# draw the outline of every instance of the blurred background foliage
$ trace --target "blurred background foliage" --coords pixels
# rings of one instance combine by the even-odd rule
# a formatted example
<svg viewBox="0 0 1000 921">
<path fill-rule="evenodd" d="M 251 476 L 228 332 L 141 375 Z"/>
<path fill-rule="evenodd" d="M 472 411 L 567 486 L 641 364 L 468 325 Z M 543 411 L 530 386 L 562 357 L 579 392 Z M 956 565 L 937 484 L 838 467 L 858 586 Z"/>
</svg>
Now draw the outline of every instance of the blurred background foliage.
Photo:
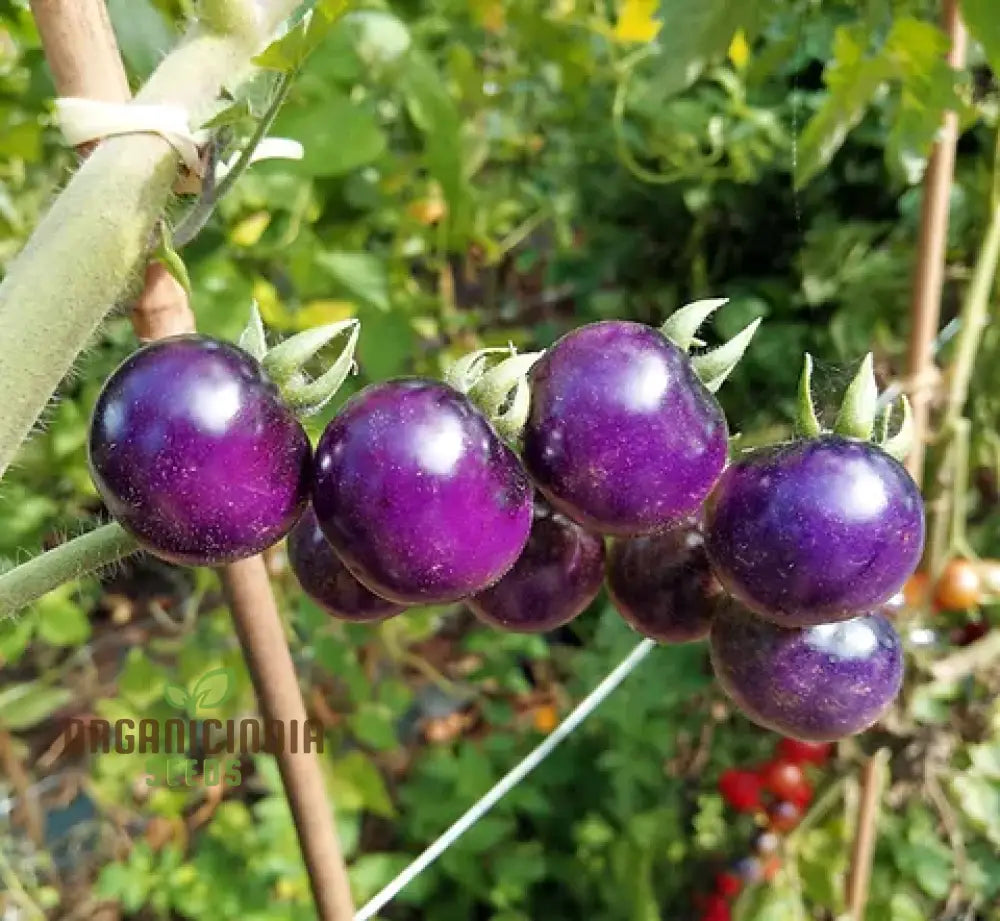
<svg viewBox="0 0 1000 921">
<path fill-rule="evenodd" d="M 956 79 L 945 66 L 935 4 L 918 0 L 399 0 L 356 5 L 326 32 L 292 84 L 272 133 L 302 141 L 305 158 L 253 165 L 184 254 L 201 330 L 235 339 L 255 298 L 274 335 L 353 315 L 363 320 L 358 372 L 343 395 L 372 381 L 410 372 L 438 374 L 450 359 L 478 345 L 545 346 L 569 327 L 606 316 L 656 322 L 697 296 L 729 296 L 712 335 L 727 336 L 758 315 L 767 323 L 721 396 L 734 429 L 757 441 L 787 433 L 802 351 L 816 355 L 832 397 L 863 353 L 874 348 L 884 382 L 902 373 L 923 168 L 944 107 L 959 109 L 962 129 L 952 201 L 944 319 L 954 316 L 983 230 L 993 180 L 1000 42 L 989 0 L 966 4 L 975 35 L 968 69 Z M 253 696 L 213 575 L 138 558 L 98 581 L 64 587 L 0 630 L 0 894 L 10 918 L 296 919 L 313 917 L 306 880 L 271 758 L 247 756 L 240 785 L 149 788 L 141 755 L 84 756 L 61 739 L 69 718 L 175 716 L 163 693 L 222 666 L 232 670 L 235 693 L 214 715 L 252 714 Z M 718 868 L 750 852 L 755 820 L 729 814 L 714 786 L 723 769 L 764 760 L 776 741 L 735 714 L 713 686 L 703 648 L 661 648 L 570 741 L 385 911 L 385 918 L 653 921 L 688 917 Z M 334 624 L 300 594 L 278 548 L 269 558 L 310 712 L 327 726 L 326 768 L 358 900 L 369 898 L 525 752 L 636 642 L 602 597 L 573 625 L 545 638 L 502 635 L 476 625 L 461 607 L 417 611 L 373 629 Z M 1000 920 L 1000 714 L 996 665 L 942 683 L 921 667 L 997 616 L 987 605 L 960 612 L 911 611 L 924 633 L 901 706 L 877 733 L 840 745 L 836 761 L 811 779 L 833 798 L 787 841 L 783 871 L 739 900 L 737 918 L 830 920 L 841 914 L 857 763 L 878 741 L 894 753 L 876 860 L 870 918 Z M 123 306 L 103 327 L 0 491 L 0 555 L 12 562 L 89 525 L 102 513 L 85 467 L 88 412 L 104 377 L 135 345 Z M 0 263 L 11 261 L 75 164 L 53 123 L 51 82 L 25 2 L 0 0 Z M 996 394 L 1000 336 L 988 329 L 973 388 L 974 444 L 969 537 L 980 556 L 998 557 Z M 191 0 L 109 0 L 122 51 L 136 86 L 152 71 L 193 10 Z M 219 120 L 222 145 L 243 141 L 298 53 L 288 41 L 265 56 L 267 70 Z M 335 407 L 309 423 L 316 435 Z"/>
</svg>

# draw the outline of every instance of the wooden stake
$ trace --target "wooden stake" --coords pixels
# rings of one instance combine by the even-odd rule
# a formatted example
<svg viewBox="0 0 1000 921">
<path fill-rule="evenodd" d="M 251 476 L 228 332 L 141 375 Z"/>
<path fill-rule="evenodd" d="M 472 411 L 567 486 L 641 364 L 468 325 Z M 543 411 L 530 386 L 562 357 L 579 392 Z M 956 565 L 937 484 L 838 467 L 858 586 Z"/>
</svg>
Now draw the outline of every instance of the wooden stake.
<svg viewBox="0 0 1000 921">
<path fill-rule="evenodd" d="M 938 332 L 945 265 L 950 196 L 954 173 L 958 127 L 957 112 L 944 112 L 940 137 L 933 148 L 924 179 L 922 211 L 911 307 L 911 333 L 909 345 L 908 372 L 913 388 L 911 396 L 915 431 L 914 445 L 906 466 L 918 485 L 922 479 L 929 418 L 930 382 L 934 377 L 933 344 Z M 882 782 L 879 766 L 880 753 L 875 753 L 862 768 L 858 812 L 847 883 L 848 916 L 854 921 L 863 921 L 867 904 Z M 967 34 L 960 18 L 958 0 L 945 0 L 942 13 L 942 24 L 952 43 L 946 60 L 957 71 L 965 66 Z"/>
<path fill-rule="evenodd" d="M 306 719 L 306 710 L 263 559 L 260 555 L 225 567 L 220 576 L 262 713 L 268 719 L 302 727 Z M 127 80 L 104 0 L 30 0 L 58 92 L 63 95 L 124 102 L 130 98 Z M 305 861 L 320 921 L 352 921 L 354 910 L 346 867 L 336 834 L 332 805 L 328 801 L 321 769 L 316 752 L 292 753 L 286 749 L 275 755 Z M 133 307 L 132 320 L 136 335 L 144 341 L 195 330 L 195 320 L 185 291 L 158 261 L 147 265 L 144 288 Z"/>
</svg>

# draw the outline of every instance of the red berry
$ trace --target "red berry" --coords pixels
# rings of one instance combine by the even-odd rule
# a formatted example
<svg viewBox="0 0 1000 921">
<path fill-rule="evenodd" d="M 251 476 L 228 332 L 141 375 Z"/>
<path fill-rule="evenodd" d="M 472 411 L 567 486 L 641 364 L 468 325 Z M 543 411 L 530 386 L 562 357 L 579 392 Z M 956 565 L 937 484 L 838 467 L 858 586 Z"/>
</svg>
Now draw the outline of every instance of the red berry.
<svg viewBox="0 0 1000 921">
<path fill-rule="evenodd" d="M 833 747 L 832 743 L 826 742 L 810 742 L 789 738 L 782 738 L 777 747 L 778 758 L 798 764 L 808 764 L 822 765 L 827 762 Z"/>
<path fill-rule="evenodd" d="M 762 808 L 760 779 L 754 772 L 734 769 L 728 769 L 719 776 L 718 789 L 724 800 L 733 808 L 741 812 L 754 812 Z"/>
<path fill-rule="evenodd" d="M 802 817 L 802 811 L 800 807 L 791 802 L 784 801 L 776 803 L 768 809 L 768 815 L 770 828 L 775 831 L 784 833 L 792 830 L 798 825 Z"/>
<path fill-rule="evenodd" d="M 718 895 L 713 895 L 704 900 L 704 906 L 700 917 L 700 921 L 731 921 L 732 915 L 726 899 Z"/>
<path fill-rule="evenodd" d="M 736 897 L 742 889 L 743 881 L 737 874 L 725 871 L 722 871 L 717 874 L 715 879 L 716 887 L 716 893 L 727 899 L 731 899 Z"/>
<path fill-rule="evenodd" d="M 762 866 L 762 871 L 763 879 L 769 882 L 774 879 L 781 868 L 781 861 L 778 856 L 772 855 L 764 860 Z"/>
<path fill-rule="evenodd" d="M 782 759 L 778 759 L 764 764 L 759 772 L 762 784 L 765 789 L 780 799 L 790 801 L 799 805 L 806 805 L 812 799 L 812 788 L 806 779 L 802 768 L 794 762 Z"/>
</svg>

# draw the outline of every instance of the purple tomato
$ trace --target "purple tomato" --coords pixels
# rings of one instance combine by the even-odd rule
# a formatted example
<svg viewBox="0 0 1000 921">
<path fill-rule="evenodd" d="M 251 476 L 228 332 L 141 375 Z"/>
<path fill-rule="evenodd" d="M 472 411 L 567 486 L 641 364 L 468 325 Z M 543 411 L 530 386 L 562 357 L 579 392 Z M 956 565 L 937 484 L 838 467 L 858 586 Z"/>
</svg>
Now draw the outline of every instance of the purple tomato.
<svg viewBox="0 0 1000 921">
<path fill-rule="evenodd" d="M 254 555 L 281 539 L 299 518 L 307 502 L 312 449 L 304 429 L 254 359 L 235 346 L 203 336 L 185 335 L 156 341 L 135 352 L 108 378 L 94 408 L 89 439 L 89 463 L 95 485 L 112 515 L 148 550 L 171 562 L 194 565 L 218 565 Z"/>
<path fill-rule="evenodd" d="M 336 618 L 356 622 L 370 622 L 382 620 L 403 612 L 406 606 L 384 599 L 372 592 L 353 576 L 336 554 L 323 534 L 310 507 L 291 531 L 288 537 L 289 562 L 303 590 L 319 605 Z"/>
<path fill-rule="evenodd" d="M 878 719 L 896 697 L 902 681 L 903 661 L 900 639 L 888 620 L 880 613 L 865 614 L 851 620 L 802 628 L 786 628 L 757 617 L 734 603 L 719 609 L 710 634 L 711 660 L 720 685 L 744 713 L 756 723 L 790 737 L 808 741 L 831 741 L 862 731 Z"/>
<path fill-rule="evenodd" d="M 661 534 L 614 541 L 608 558 L 607 585 L 612 602 L 623 618 L 642 634 L 663 643 L 680 643 L 703 639 L 708 635 L 716 605 L 725 594 L 712 573 L 704 546 L 704 539 L 699 523 L 689 518 Z"/>
<path fill-rule="evenodd" d="M 834 622 L 880 607 L 898 591 L 920 561 L 924 539 L 924 513 L 920 492 L 905 469 L 876 445 L 832 435 L 757 449 L 740 456 L 724 471 L 705 508 L 707 548 L 715 572 L 725 588 L 754 612 L 789 627 Z"/>
<path fill-rule="evenodd" d="M 531 370 L 531 409 L 524 433 L 524 460 L 530 474 L 554 507 L 595 533 L 630 536 L 659 531 L 696 511 L 719 476 L 727 456 L 727 425 L 719 404 L 697 376 L 687 355 L 655 329 L 631 321 L 603 321 L 580 327 L 557 341 Z"/>
<path fill-rule="evenodd" d="M 567 623 L 581 613 L 597 595 L 604 577 L 604 541 L 540 502 L 536 502 L 533 523 L 527 545 L 511 570 L 493 586 L 469 599 L 469 607 L 484 622 L 508 630 L 527 632 L 544 632 Z"/>
<path fill-rule="evenodd" d="M 355 576 L 380 596 L 402 603 L 442 603 L 458 600 L 492 585 L 512 567 L 528 540 L 532 517 L 532 485 L 516 457 L 467 398 L 444 383 L 421 379 L 401 379 L 370 386 L 352 398 L 326 428 L 317 449 L 313 502 L 320 525 L 335 550 Z"/>
</svg>

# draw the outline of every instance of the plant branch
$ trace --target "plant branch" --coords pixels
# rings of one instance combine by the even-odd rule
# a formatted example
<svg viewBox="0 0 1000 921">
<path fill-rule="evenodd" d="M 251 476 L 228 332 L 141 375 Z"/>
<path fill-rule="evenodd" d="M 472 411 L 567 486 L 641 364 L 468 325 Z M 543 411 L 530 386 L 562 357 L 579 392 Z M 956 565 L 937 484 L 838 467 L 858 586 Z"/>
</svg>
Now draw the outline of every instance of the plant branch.
<svg viewBox="0 0 1000 921">
<path fill-rule="evenodd" d="M 0 575 L 0 617 L 9 616 L 66 582 L 74 581 L 114 563 L 136 552 L 140 546 L 116 523 L 109 523 L 66 542 Z"/>
<path fill-rule="evenodd" d="M 0 360 L 0 392 L 5 394 L 5 410 L 0 416 L 0 476 L 5 470 L 78 354 L 106 314 L 124 295 L 145 261 L 151 235 L 169 196 L 178 166 L 178 155 L 166 140 L 151 133 L 109 138 L 100 144 L 56 199 L 0 285 L 0 327 L 5 335 Z M 163 61 L 137 96 L 138 103 L 176 105 L 188 111 L 192 125 L 201 124 L 217 105 L 222 89 L 242 80 L 251 68 L 251 60 L 272 32 L 298 5 L 298 0 L 277 0 L 257 7 L 262 11 L 254 33 L 219 34 L 198 23 Z"/>
<path fill-rule="evenodd" d="M 274 98 L 256 126 L 253 134 L 231 169 L 211 191 L 200 199 L 178 225 L 173 234 L 173 246 L 179 249 L 191 242 L 201 231 L 211 216 L 217 203 L 229 192 L 237 180 L 245 171 L 250 164 L 254 151 L 269 131 L 287 95 L 296 75 L 295 71 L 283 73 L 276 88 Z"/>
</svg>

